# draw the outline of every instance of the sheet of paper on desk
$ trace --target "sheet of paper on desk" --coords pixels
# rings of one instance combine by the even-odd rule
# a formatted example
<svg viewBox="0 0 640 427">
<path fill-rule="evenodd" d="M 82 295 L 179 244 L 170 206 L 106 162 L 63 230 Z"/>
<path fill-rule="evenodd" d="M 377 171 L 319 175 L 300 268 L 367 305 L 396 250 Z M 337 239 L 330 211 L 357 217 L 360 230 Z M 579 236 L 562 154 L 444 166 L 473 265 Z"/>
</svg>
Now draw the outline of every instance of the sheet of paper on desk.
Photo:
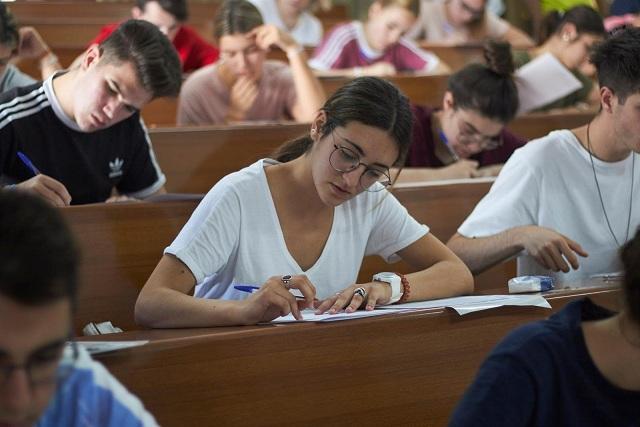
<svg viewBox="0 0 640 427">
<path fill-rule="evenodd" d="M 530 295 L 490 295 L 466 296 L 419 302 L 415 302 L 389 306 L 380 306 L 381 311 L 388 308 L 403 309 L 421 309 L 443 307 L 448 307 L 452 308 L 461 315 L 484 310 L 505 306 L 530 306 L 547 308 L 551 308 L 547 300 L 538 294 Z"/>
<path fill-rule="evenodd" d="M 522 114 L 548 104 L 561 98 L 581 88 L 582 84 L 571 72 L 550 53 L 546 53 L 536 58 L 523 66 L 516 71 L 516 84 L 518 91 L 520 104 L 518 114 Z"/>
<path fill-rule="evenodd" d="M 92 355 L 114 351 L 145 345 L 150 341 L 146 340 L 137 340 L 135 341 L 77 341 L 76 344 L 85 348 Z"/>
<path fill-rule="evenodd" d="M 327 322 L 349 320 L 368 317 L 378 316 L 406 311 L 406 309 L 391 307 L 390 309 L 369 311 L 361 310 L 352 313 L 322 314 L 315 314 L 313 310 L 302 310 L 303 320 L 300 321 L 295 319 L 292 314 L 274 319 L 271 323 L 313 322 Z"/>
</svg>

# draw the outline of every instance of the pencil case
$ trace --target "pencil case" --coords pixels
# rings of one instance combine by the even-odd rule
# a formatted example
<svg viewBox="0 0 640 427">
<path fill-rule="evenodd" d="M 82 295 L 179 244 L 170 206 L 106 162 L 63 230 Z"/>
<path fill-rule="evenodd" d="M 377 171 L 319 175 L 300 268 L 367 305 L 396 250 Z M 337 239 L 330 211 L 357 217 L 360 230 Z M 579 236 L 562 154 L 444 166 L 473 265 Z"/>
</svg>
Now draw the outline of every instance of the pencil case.
<svg viewBox="0 0 640 427">
<path fill-rule="evenodd" d="M 508 282 L 509 293 L 541 292 L 550 290 L 554 288 L 554 281 L 552 277 L 548 276 L 537 275 L 535 276 L 520 276 L 512 278 Z"/>
</svg>

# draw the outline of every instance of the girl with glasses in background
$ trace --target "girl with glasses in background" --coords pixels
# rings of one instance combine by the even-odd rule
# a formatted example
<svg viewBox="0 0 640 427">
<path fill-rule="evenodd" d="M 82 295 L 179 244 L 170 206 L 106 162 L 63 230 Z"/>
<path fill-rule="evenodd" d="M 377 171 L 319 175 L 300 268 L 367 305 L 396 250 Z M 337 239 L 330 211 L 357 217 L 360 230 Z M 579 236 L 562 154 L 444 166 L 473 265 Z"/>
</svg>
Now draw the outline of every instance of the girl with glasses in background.
<svg viewBox="0 0 640 427">
<path fill-rule="evenodd" d="M 149 327 L 198 327 L 222 325 L 254 324 L 291 313 L 299 320 L 301 308 L 314 307 L 318 313 L 352 311 L 400 301 L 440 298 L 468 293 L 473 290 L 473 279 L 465 265 L 422 225 L 416 222 L 386 189 L 393 181 L 388 169 L 402 164 L 409 146 L 412 116 L 408 100 L 395 86 L 379 78 L 363 77 L 354 80 L 335 92 L 314 117 L 309 134 L 284 145 L 269 159 L 264 159 L 221 180 L 211 189 L 165 254 L 140 293 L 135 309 L 136 321 Z M 363 257 L 375 254 L 391 262 L 401 258 L 412 266 L 415 272 L 404 276 L 390 272 L 366 283 L 355 284 Z M 257 292 L 246 293 L 235 287 L 248 285 L 258 285 Z M 289 288 L 299 289 L 305 300 L 296 300 Z"/>
<path fill-rule="evenodd" d="M 415 121 L 413 131 L 412 143 L 401 179 L 405 181 L 414 181 L 465 178 L 497 175 L 502 166 L 514 151 L 526 142 L 504 128 L 515 117 L 518 107 L 518 95 L 513 76 L 514 66 L 509 44 L 490 41 L 485 44 L 485 58 L 488 65 L 472 64 L 452 75 L 440 109 L 418 105 L 414 106 Z"/>
</svg>

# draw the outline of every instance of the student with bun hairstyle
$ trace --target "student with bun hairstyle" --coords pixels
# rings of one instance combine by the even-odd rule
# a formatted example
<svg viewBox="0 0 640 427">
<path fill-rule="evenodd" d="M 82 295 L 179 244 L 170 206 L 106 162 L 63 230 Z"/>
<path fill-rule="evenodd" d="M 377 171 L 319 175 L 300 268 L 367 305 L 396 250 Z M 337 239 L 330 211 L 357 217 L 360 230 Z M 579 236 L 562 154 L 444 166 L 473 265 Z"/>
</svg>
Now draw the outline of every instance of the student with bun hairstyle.
<svg viewBox="0 0 640 427">
<path fill-rule="evenodd" d="M 580 72 L 580 68 L 587 60 L 591 46 L 602 39 L 606 34 L 602 17 L 593 8 L 586 6 L 577 6 L 564 13 L 556 11 L 549 14 L 545 19 L 543 33 L 547 35 L 544 42 L 539 46 L 526 51 L 514 51 L 514 60 L 518 68 L 537 57 L 546 53 L 550 53 L 558 59 L 582 83 L 583 87 L 570 94 L 539 109 L 544 110 L 571 107 L 583 102 L 596 103 L 598 98 L 597 87 L 590 78 Z"/>
<path fill-rule="evenodd" d="M 139 295 L 135 310 L 136 320 L 143 325 L 153 327 L 196 327 L 253 324 L 291 313 L 300 320 L 300 308 L 313 306 L 318 313 L 350 312 L 396 302 L 440 298 L 468 293 L 473 290 L 473 280 L 467 268 L 425 226 L 418 223 L 386 188 L 391 184 L 390 167 L 403 164 L 410 139 L 412 116 L 407 98 L 389 82 L 373 77 L 355 79 L 336 91 L 316 114 L 308 135 L 286 144 L 270 159 L 263 159 L 220 180 L 208 193 L 164 255 Z M 365 283 L 356 283 L 363 256 L 377 254 L 389 262 L 402 259 L 410 264 L 415 272 L 404 276 L 391 272 Z M 260 286 L 258 292 L 246 293 L 234 288 L 242 283 Z M 299 289 L 306 299 L 297 302 L 289 288 Z"/>
<path fill-rule="evenodd" d="M 205 67 L 192 74 L 183 85 L 178 108 L 177 124 L 185 125 L 221 124 L 246 121 L 291 119 L 301 122 L 310 122 L 326 98 L 320 83 L 308 65 L 305 51 L 289 34 L 271 25 L 264 25 L 259 10 L 246 0 L 228 0 L 221 4 L 214 21 L 214 34 L 221 52 L 220 61 Z M 268 50 L 274 45 L 285 51 L 290 64 L 266 59 Z"/>
<path fill-rule="evenodd" d="M 497 175 L 502 165 L 517 148 L 526 142 L 504 128 L 514 117 L 518 108 L 518 96 L 513 76 L 514 67 L 509 43 L 490 41 L 485 44 L 485 58 L 488 65 L 472 64 L 454 74 L 449 78 L 447 91 L 444 96 L 441 109 L 418 105 L 414 106 L 415 119 L 412 142 L 405 167 L 401 175 L 401 180 L 429 180 L 463 178 L 492 175 Z"/>
<path fill-rule="evenodd" d="M 449 72 L 449 68 L 436 56 L 419 48 L 411 41 L 403 36 L 415 21 L 418 10 L 418 0 L 375 0 L 368 10 L 368 17 L 365 22 L 355 21 L 335 27 L 325 38 L 315 52 L 309 64 L 322 75 L 348 75 L 355 76 L 366 75 L 377 76 L 392 75 L 398 72 L 416 71 L 432 74 Z"/>
</svg>

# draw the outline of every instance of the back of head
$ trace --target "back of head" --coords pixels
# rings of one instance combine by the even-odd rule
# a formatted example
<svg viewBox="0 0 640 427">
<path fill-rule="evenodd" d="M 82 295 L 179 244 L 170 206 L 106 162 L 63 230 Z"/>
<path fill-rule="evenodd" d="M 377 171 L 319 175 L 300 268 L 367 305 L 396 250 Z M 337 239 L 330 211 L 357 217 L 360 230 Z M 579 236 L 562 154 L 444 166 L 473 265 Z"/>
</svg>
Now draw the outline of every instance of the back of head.
<svg viewBox="0 0 640 427">
<path fill-rule="evenodd" d="M 13 16 L 4 3 L 0 3 L 0 44 L 13 50 L 17 48 L 19 40 L 19 35 L 17 26 Z"/>
<path fill-rule="evenodd" d="M 75 244 L 68 227 L 57 210 L 47 204 L 39 198 L 16 191 L 0 191 L 0 294 L 23 305 L 33 306 L 46 304 L 61 298 L 67 298 L 74 302 L 76 293 L 78 257 Z"/>
<path fill-rule="evenodd" d="M 177 52 L 167 37 L 154 25 L 145 21 L 132 19 L 123 23 L 105 40 L 100 45 L 102 59 L 107 63 L 118 63 L 131 62 L 134 66 L 138 78 L 144 89 L 150 93 L 153 98 L 165 96 L 178 96 L 182 80 L 181 64 Z"/>
<path fill-rule="evenodd" d="M 541 40 L 546 40 L 554 34 L 560 34 L 564 25 L 569 23 L 574 25 L 578 34 L 589 34 L 597 36 L 604 36 L 606 33 L 602 16 L 595 10 L 591 7 L 587 6 L 576 6 L 563 13 L 560 11 L 553 11 L 546 15 L 541 25 Z"/>
<path fill-rule="evenodd" d="M 411 140 L 411 133 L 413 117 L 408 99 L 398 88 L 388 81 L 374 77 L 361 77 L 353 80 L 343 86 L 330 96 L 321 109 L 326 113 L 326 121 L 320 130 L 320 135 L 328 135 L 337 127 L 344 127 L 350 122 L 357 122 L 387 131 L 397 144 L 399 155 L 395 165 L 403 165 Z M 286 162 L 292 160 L 302 155 L 309 150 L 314 141 L 308 136 L 285 144 L 272 155 L 277 161 Z"/>
<path fill-rule="evenodd" d="M 596 68 L 600 87 L 608 87 L 618 97 L 620 104 L 624 104 L 628 96 L 640 92 L 640 28 L 633 27 L 619 30 L 596 46 L 590 56 L 590 60 Z"/>
<path fill-rule="evenodd" d="M 154 2 L 158 4 L 164 11 L 172 15 L 177 21 L 181 22 L 185 22 L 188 18 L 188 11 L 187 4 L 186 0 L 136 0 L 135 3 L 139 9 L 144 10 L 147 3 Z"/>
<path fill-rule="evenodd" d="M 226 0 L 220 6 L 214 20 L 214 36 L 218 41 L 223 36 L 227 35 L 242 34 L 248 33 L 255 28 L 263 25 L 263 21 L 262 16 L 257 8 L 251 3 L 245 0 Z"/>
<path fill-rule="evenodd" d="M 630 317 L 636 324 L 640 325 L 640 229 L 636 232 L 635 237 L 624 245 L 621 251 L 621 257 L 625 272 L 624 285 L 624 292 L 626 300 L 626 306 Z"/>
<path fill-rule="evenodd" d="M 455 103 L 455 107 L 474 111 L 485 117 L 507 123 L 514 118 L 519 106 L 518 94 L 513 75 L 515 68 L 509 43 L 488 40 L 484 46 L 484 53 L 486 65 L 478 64 L 472 64 L 453 74 L 448 81 L 448 90 L 452 95 Z"/>
</svg>

